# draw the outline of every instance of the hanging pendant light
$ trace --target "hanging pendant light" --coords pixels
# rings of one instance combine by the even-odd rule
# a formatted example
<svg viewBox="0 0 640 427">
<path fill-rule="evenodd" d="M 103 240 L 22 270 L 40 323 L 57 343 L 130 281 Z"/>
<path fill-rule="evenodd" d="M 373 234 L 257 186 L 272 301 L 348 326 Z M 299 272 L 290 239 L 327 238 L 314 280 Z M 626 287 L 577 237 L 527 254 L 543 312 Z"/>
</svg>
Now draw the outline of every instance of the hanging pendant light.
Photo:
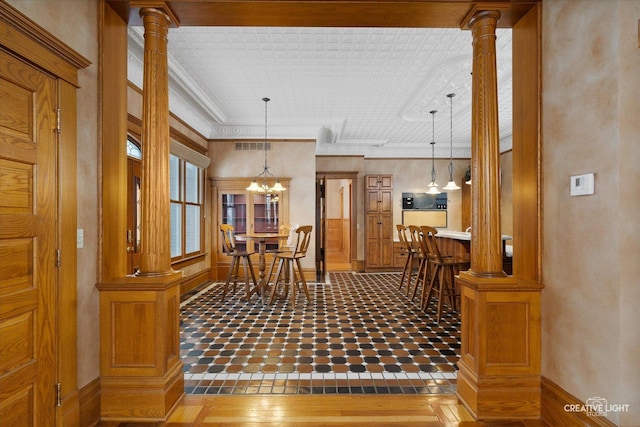
<svg viewBox="0 0 640 427">
<path fill-rule="evenodd" d="M 432 116 L 432 139 L 431 143 L 432 151 L 432 163 L 431 178 L 431 182 L 428 184 L 429 190 L 425 193 L 430 194 L 440 194 L 440 190 L 439 192 L 436 181 L 435 162 L 435 115 L 437 112 L 437 110 L 433 110 L 429 112 Z"/>
<path fill-rule="evenodd" d="M 450 161 L 448 169 L 449 169 L 449 181 L 443 189 L 446 190 L 457 190 L 461 188 L 455 183 L 453 177 L 453 173 L 452 150 L 453 135 L 452 114 L 452 100 L 456 93 L 451 93 L 446 95 L 450 100 Z"/>
<path fill-rule="evenodd" d="M 274 176 L 270 173 L 267 159 L 267 149 L 268 145 L 267 130 L 267 103 L 271 100 L 265 97 L 261 99 L 265 104 L 265 127 L 264 134 L 265 134 L 263 146 L 264 150 L 264 166 L 262 172 L 254 178 L 246 190 L 256 192 L 269 193 L 277 193 L 287 190 L 280 182 L 279 178 L 276 178 L 275 183 L 271 188 L 266 180 L 269 178 Z"/>
</svg>

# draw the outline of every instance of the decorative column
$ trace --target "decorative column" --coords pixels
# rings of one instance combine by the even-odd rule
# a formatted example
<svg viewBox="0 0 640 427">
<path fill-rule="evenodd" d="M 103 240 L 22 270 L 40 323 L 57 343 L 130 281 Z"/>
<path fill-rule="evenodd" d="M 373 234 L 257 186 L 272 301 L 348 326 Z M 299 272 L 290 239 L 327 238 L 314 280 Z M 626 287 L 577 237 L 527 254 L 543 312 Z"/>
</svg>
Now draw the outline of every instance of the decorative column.
<svg viewBox="0 0 640 427">
<path fill-rule="evenodd" d="M 140 11 L 145 31 L 142 134 L 143 173 L 142 178 L 141 269 L 137 274 L 97 285 L 100 291 L 101 377 L 101 420 L 119 422 L 165 422 L 184 392 L 184 379 L 179 347 L 179 313 L 181 273 L 171 269 L 170 240 L 170 209 L 168 76 L 167 37 L 169 25 L 177 21 L 161 1 L 145 0 Z"/>
<path fill-rule="evenodd" d="M 139 276 L 159 276 L 172 274 L 170 246 L 170 192 L 169 157 L 170 151 L 167 38 L 170 21 L 169 16 L 161 10 L 153 8 L 144 8 L 139 11 L 144 23 L 144 69 L 141 137 L 143 154 L 141 188 L 141 255 Z"/>
<path fill-rule="evenodd" d="M 457 393 L 463 403 L 478 420 L 540 418 L 540 284 L 506 275 L 502 269 L 502 252 L 500 208 L 498 112 L 495 31 L 500 14 L 497 10 L 474 12 L 468 21 L 468 27 L 473 33 L 472 120 L 472 215 L 471 269 L 460 273 L 456 280 L 461 289 L 461 357 L 458 364 Z"/>
<path fill-rule="evenodd" d="M 499 168 L 499 139 L 495 29 L 500 15 L 498 11 L 479 12 L 470 23 L 473 36 L 472 95 L 472 142 L 471 153 L 472 199 L 473 213 L 472 217 L 471 260 L 470 274 L 482 277 L 503 277 L 501 228 Z"/>
</svg>

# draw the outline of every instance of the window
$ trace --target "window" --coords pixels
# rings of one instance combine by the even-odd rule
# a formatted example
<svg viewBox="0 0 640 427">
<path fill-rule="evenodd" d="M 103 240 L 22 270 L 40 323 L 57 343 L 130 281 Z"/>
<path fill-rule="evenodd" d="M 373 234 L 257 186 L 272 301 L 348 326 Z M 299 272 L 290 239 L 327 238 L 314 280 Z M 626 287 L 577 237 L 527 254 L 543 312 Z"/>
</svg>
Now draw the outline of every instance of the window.
<svg viewBox="0 0 640 427">
<path fill-rule="evenodd" d="M 191 163 L 171 154 L 170 159 L 170 176 L 171 222 L 170 226 L 171 236 L 171 256 L 174 261 L 201 253 L 203 249 L 202 230 L 203 214 L 204 210 L 203 203 L 203 181 L 204 173 L 203 169 Z"/>
<path fill-rule="evenodd" d="M 127 139 L 127 146 L 126 144 L 127 155 L 130 157 L 140 160 L 142 159 L 142 153 L 139 145 L 135 142 L 130 139 Z"/>
</svg>

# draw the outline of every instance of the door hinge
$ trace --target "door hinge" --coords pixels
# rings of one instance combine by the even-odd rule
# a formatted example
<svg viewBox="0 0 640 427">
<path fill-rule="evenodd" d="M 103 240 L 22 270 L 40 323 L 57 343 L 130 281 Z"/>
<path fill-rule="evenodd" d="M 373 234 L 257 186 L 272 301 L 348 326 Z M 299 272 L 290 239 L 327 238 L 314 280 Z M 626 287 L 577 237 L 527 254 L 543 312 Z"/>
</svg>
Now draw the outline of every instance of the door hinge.
<svg viewBox="0 0 640 427">
<path fill-rule="evenodd" d="M 61 383 L 57 383 L 56 386 L 56 405 L 57 407 L 61 407 Z"/>
<path fill-rule="evenodd" d="M 61 131 L 61 110 L 60 108 L 56 108 L 56 123 L 55 132 L 60 133 Z"/>
<path fill-rule="evenodd" d="M 61 251 L 60 249 L 56 249 L 56 256 L 55 265 L 56 267 L 60 267 L 61 265 Z"/>
</svg>

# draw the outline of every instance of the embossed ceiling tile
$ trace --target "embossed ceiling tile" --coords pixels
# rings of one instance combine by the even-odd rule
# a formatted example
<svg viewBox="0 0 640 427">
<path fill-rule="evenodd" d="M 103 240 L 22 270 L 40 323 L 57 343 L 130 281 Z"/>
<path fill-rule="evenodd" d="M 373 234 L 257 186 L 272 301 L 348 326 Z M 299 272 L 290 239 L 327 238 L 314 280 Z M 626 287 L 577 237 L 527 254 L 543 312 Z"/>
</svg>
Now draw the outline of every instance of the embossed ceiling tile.
<svg viewBox="0 0 640 427">
<path fill-rule="evenodd" d="M 340 140 L 387 141 L 386 146 L 398 145 L 422 147 L 430 128 L 424 115 L 436 101 L 442 113 L 438 115 L 438 130 L 443 149 L 448 138 L 448 107 L 446 93 L 455 92 L 459 94 L 454 100 L 454 148 L 463 153 L 469 150 L 470 114 L 463 111 L 471 105 L 464 94 L 470 91 L 469 71 L 462 64 L 461 55 L 471 58 L 471 40 L 469 32 L 447 29 L 345 28 L 280 28 L 182 27 L 169 31 L 169 52 L 174 61 L 190 76 L 196 91 L 226 118 L 225 125 L 254 127 L 263 121 L 263 110 L 260 98 L 268 95 L 273 101 L 269 106 L 271 124 L 308 124 L 329 129 L 332 137 L 326 138 L 327 143 Z M 498 36 L 499 62 L 500 126 L 510 132 L 510 67 L 501 67 L 500 62 L 510 61 L 510 32 Z M 350 144 L 366 150 L 367 142 Z M 211 133 L 215 135 L 215 124 L 213 120 Z"/>
</svg>

